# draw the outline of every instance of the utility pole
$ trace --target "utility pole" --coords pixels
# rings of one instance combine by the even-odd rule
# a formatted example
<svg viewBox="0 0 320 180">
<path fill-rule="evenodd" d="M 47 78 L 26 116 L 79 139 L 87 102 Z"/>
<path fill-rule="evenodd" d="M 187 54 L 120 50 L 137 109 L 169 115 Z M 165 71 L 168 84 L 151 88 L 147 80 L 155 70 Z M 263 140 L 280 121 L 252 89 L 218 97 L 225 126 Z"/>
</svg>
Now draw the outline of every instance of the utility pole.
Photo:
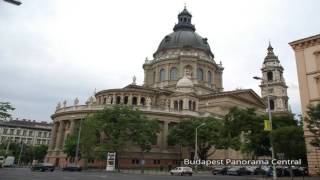
<svg viewBox="0 0 320 180">
<path fill-rule="evenodd" d="M 22 143 L 21 141 L 21 147 L 18 160 L 18 166 L 20 166 L 20 161 L 23 149 L 24 145 L 23 141 Z"/>
<path fill-rule="evenodd" d="M 273 144 L 271 136 L 272 130 L 273 129 L 272 124 L 272 117 L 270 105 L 270 98 L 269 87 L 268 83 L 266 83 L 267 91 L 267 98 L 268 112 L 270 127 L 270 140 L 271 150 L 272 160 L 275 159 L 274 148 L 273 149 Z M 275 164 L 272 164 L 273 170 L 273 180 L 276 180 L 277 178 L 276 169 Z M 262 80 L 260 81 L 264 80 L 260 77 L 254 76 L 256 77 L 252 77 L 256 80 Z"/>
<path fill-rule="evenodd" d="M 205 125 L 205 123 L 200 124 L 198 127 L 195 128 L 195 148 L 194 161 L 198 160 L 198 131 L 197 131 L 200 127 Z M 195 164 L 195 170 L 197 173 L 197 164 Z"/>
</svg>

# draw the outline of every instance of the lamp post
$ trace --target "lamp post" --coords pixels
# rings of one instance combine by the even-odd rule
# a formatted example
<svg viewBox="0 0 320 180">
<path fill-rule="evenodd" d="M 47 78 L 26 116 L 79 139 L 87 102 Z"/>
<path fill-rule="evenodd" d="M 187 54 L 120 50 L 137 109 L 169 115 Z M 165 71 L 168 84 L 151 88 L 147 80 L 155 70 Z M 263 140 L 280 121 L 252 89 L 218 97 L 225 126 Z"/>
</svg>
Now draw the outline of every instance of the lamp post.
<svg viewBox="0 0 320 180">
<path fill-rule="evenodd" d="M 194 160 L 196 161 L 198 158 L 198 152 L 197 154 L 198 150 L 198 136 L 197 138 L 198 134 L 198 128 L 200 128 L 200 127 L 205 125 L 205 123 L 203 123 L 201 124 L 195 128 L 195 147 Z M 195 169 L 197 172 L 197 164 L 195 164 Z"/>
<path fill-rule="evenodd" d="M 80 124 L 78 134 L 77 141 L 76 152 L 75 157 L 76 163 L 78 166 L 78 162 L 79 150 L 79 146 L 81 133 L 81 129 L 83 121 L 83 118 L 80 119 Z"/>
<path fill-rule="evenodd" d="M 271 149 L 272 161 L 275 157 L 273 145 L 272 139 L 271 137 L 271 133 L 273 128 L 272 127 L 272 117 L 270 105 L 270 99 L 269 88 L 268 83 L 266 83 L 267 91 L 267 98 L 268 112 L 270 127 L 270 141 Z M 273 169 L 273 179 L 275 180 L 277 179 L 276 168 L 275 170 L 275 166 L 274 164 L 272 165 Z M 256 80 L 262 80 L 260 81 L 264 80 L 260 77 L 254 76 L 253 78 Z"/>
</svg>

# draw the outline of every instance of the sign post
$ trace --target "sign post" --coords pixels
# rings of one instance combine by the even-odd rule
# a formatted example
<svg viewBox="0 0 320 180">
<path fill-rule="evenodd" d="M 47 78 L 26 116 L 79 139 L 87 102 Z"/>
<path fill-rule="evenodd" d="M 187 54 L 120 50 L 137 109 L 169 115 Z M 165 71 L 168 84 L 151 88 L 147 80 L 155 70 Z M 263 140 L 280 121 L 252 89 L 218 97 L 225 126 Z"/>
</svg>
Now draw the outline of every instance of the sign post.
<svg viewBox="0 0 320 180">
<path fill-rule="evenodd" d="M 116 153 L 114 152 L 108 152 L 107 155 L 107 160 L 106 171 L 115 171 L 115 163 Z"/>
</svg>

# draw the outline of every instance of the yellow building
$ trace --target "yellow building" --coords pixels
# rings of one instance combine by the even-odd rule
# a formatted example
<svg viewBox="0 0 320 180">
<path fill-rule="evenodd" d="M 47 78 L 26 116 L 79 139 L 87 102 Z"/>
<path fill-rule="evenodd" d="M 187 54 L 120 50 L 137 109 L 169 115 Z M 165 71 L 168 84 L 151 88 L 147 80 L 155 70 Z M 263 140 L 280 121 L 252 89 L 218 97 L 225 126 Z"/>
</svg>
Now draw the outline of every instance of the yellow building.
<svg viewBox="0 0 320 180">
<path fill-rule="evenodd" d="M 313 36 L 302 39 L 289 43 L 295 52 L 296 61 L 298 76 L 300 93 L 302 112 L 303 117 L 306 117 L 307 106 L 310 104 L 316 104 L 320 102 L 320 34 Z M 310 145 L 310 140 L 312 139 L 312 135 L 308 130 L 304 122 L 304 133 L 306 141 L 307 154 L 309 173 L 313 175 L 320 170 L 320 148 L 316 148 Z"/>
</svg>

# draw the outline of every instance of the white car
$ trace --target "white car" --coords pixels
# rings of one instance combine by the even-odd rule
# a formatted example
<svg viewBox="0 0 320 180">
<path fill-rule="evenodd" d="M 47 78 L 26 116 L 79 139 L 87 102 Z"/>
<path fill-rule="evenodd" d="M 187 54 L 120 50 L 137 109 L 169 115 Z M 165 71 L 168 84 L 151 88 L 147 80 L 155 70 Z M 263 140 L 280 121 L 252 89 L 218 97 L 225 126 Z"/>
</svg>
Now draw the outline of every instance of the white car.
<svg viewBox="0 0 320 180">
<path fill-rule="evenodd" d="M 193 173 L 192 168 L 188 167 L 177 167 L 175 168 L 170 171 L 171 176 L 172 175 L 178 175 L 182 176 L 187 175 L 192 176 Z"/>
</svg>

